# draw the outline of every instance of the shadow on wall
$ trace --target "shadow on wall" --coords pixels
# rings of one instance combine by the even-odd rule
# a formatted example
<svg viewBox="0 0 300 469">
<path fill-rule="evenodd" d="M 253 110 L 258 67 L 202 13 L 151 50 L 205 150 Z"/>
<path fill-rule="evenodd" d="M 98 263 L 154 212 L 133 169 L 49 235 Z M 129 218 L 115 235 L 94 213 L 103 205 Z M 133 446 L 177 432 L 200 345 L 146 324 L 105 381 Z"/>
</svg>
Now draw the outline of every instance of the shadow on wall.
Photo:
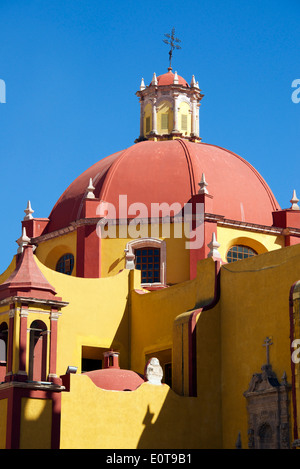
<svg viewBox="0 0 300 469">
<path fill-rule="evenodd" d="M 149 403 L 143 421 L 144 429 L 138 442 L 137 449 L 186 449 L 215 448 L 218 440 L 217 433 L 217 426 L 211 425 L 209 421 L 204 421 L 201 412 L 200 406 L 197 405 L 197 398 L 183 397 L 176 394 L 169 388 L 165 401 L 160 411 L 156 413 Z M 164 384 L 161 386 L 168 386 Z"/>
</svg>

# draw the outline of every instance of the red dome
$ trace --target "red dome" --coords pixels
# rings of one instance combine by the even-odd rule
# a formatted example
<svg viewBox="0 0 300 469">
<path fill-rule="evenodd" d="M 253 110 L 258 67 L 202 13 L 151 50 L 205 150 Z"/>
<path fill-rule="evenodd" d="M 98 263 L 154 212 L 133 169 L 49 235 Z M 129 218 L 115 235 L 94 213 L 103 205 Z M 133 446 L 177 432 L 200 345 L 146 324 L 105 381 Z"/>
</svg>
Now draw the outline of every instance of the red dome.
<svg viewBox="0 0 300 469">
<path fill-rule="evenodd" d="M 91 177 L 95 188 L 95 196 L 118 207 L 119 195 L 127 195 L 127 206 L 139 201 L 146 205 L 150 216 L 151 212 L 151 203 L 160 203 L 165 202 L 169 204 L 179 202 L 183 207 L 193 195 L 198 193 L 200 180 L 203 172 L 208 185 L 207 190 L 213 197 L 213 214 L 221 215 L 228 219 L 263 225 L 272 225 L 272 212 L 280 208 L 269 187 L 259 173 L 246 161 L 239 156 L 225 149 L 205 143 L 192 143 L 185 140 L 178 140 L 157 142 L 151 141 L 141 142 L 101 160 L 81 174 L 66 190 L 60 198 L 51 212 L 47 232 L 63 228 L 82 217 L 82 209 L 87 187 Z"/>
<path fill-rule="evenodd" d="M 139 374 L 133 371 L 114 368 L 108 368 L 106 369 L 98 370 L 82 373 L 91 379 L 96 386 L 106 390 L 125 391 L 132 391 L 136 390 L 139 386 L 145 382 L 144 378 Z"/>
<path fill-rule="evenodd" d="M 174 84 L 174 80 L 175 74 L 170 71 L 168 71 L 168 72 L 157 77 L 157 85 L 159 86 L 163 86 L 170 85 Z M 183 85 L 181 86 L 189 87 L 189 86 L 185 79 L 179 75 L 177 75 L 178 77 L 178 84 Z M 152 84 L 151 82 L 150 87 Z"/>
</svg>

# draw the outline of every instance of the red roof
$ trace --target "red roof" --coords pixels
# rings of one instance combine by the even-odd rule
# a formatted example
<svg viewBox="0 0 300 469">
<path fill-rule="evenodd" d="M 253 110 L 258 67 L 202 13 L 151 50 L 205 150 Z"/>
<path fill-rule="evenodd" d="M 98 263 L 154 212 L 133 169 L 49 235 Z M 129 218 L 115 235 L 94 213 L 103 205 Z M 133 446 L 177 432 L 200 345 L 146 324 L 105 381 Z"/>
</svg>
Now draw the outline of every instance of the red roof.
<svg viewBox="0 0 300 469">
<path fill-rule="evenodd" d="M 127 206 L 137 202 L 143 202 L 151 215 L 151 203 L 160 203 L 165 202 L 169 204 L 179 202 L 182 207 L 198 192 L 200 180 L 203 172 L 208 185 L 207 190 L 213 197 L 213 213 L 229 219 L 264 225 L 272 226 L 272 212 L 280 208 L 273 194 L 262 176 L 245 160 L 231 151 L 212 145 L 204 143 L 193 143 L 186 140 L 176 139 L 177 140 L 159 142 L 149 141 L 140 142 L 124 150 L 104 158 L 81 174 L 64 192 L 52 210 L 47 230 L 49 232 L 65 227 L 83 216 L 82 207 L 90 177 L 95 188 L 94 193 L 96 197 L 112 204 L 117 208 L 119 204 L 119 195 L 127 195 Z"/>
<path fill-rule="evenodd" d="M 106 369 L 98 370 L 82 373 L 89 377 L 97 387 L 108 390 L 123 391 L 132 391 L 136 390 L 139 386 L 145 382 L 144 378 L 139 374 L 133 371 L 114 368 L 108 368 Z"/>
<path fill-rule="evenodd" d="M 173 72 L 169 71 L 168 72 L 157 77 L 158 86 L 163 86 L 170 85 L 174 84 L 174 79 L 175 75 Z M 189 86 L 185 79 L 179 75 L 177 75 L 178 77 L 178 84 L 183 85 L 181 86 L 189 87 Z"/>
<path fill-rule="evenodd" d="M 4 283 L 0 285 L 0 300 L 12 296 L 24 296 L 47 300 L 61 300 L 55 296 L 56 292 L 53 286 L 46 279 L 38 267 L 34 259 L 33 250 L 33 246 L 29 245 L 24 247 L 24 250 L 14 272 L 10 276 Z"/>
</svg>

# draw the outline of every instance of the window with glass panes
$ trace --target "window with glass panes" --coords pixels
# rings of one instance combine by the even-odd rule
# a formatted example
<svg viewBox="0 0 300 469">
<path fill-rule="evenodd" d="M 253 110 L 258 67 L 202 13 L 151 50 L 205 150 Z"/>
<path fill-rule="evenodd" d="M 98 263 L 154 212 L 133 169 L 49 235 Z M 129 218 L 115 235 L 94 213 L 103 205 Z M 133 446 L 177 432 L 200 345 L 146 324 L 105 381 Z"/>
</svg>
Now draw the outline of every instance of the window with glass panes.
<svg viewBox="0 0 300 469">
<path fill-rule="evenodd" d="M 247 246 L 237 245 L 230 248 L 227 254 L 227 262 L 229 263 L 248 258 L 257 255 L 257 252 Z"/>
<path fill-rule="evenodd" d="M 74 256 L 71 254 L 66 254 L 62 256 L 57 263 L 56 267 L 56 271 L 69 275 L 71 275 L 73 270 L 74 264 Z"/>
<path fill-rule="evenodd" d="M 136 269 L 141 270 L 141 279 L 142 283 L 156 283 L 160 282 L 160 249 L 151 247 L 144 247 L 146 248 L 135 249 L 135 265 Z"/>
</svg>

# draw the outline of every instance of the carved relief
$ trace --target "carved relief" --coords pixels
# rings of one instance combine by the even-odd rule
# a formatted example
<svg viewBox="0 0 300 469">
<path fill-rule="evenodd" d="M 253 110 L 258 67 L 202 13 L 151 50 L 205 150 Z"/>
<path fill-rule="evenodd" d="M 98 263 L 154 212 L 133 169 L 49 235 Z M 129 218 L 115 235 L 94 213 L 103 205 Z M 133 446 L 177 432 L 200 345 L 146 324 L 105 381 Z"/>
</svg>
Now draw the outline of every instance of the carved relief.
<svg viewBox="0 0 300 469">
<path fill-rule="evenodd" d="M 262 372 L 253 374 L 248 389 L 244 394 L 247 400 L 248 422 L 248 449 L 290 449 L 289 404 L 289 392 L 291 387 L 287 382 L 285 372 L 280 383 L 269 362 L 269 345 L 273 345 L 269 340 L 263 345 L 267 346 L 267 363 L 261 367 Z"/>
</svg>

